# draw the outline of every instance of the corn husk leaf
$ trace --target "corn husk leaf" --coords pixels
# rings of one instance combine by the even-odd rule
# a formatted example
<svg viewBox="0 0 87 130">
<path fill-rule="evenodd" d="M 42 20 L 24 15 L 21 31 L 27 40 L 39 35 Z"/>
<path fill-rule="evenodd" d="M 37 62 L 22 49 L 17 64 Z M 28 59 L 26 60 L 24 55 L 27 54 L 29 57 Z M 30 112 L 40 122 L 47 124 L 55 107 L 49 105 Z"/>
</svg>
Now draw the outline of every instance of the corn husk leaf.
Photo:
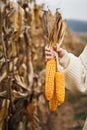
<svg viewBox="0 0 87 130">
<path fill-rule="evenodd" d="M 8 112 L 9 102 L 10 101 L 4 100 L 3 101 L 2 106 L 0 112 L 0 130 L 3 130 L 4 121 L 6 118 Z"/>
<path fill-rule="evenodd" d="M 62 16 L 61 15 L 58 11 L 57 9 L 56 12 L 53 16 L 50 10 L 47 10 L 49 11 L 45 11 L 47 12 L 42 15 L 44 16 L 43 19 L 45 33 L 48 39 L 49 43 L 50 46 L 54 46 L 53 45 L 60 42 L 62 38 L 66 28 L 66 23 L 63 19 L 62 21 Z"/>
</svg>

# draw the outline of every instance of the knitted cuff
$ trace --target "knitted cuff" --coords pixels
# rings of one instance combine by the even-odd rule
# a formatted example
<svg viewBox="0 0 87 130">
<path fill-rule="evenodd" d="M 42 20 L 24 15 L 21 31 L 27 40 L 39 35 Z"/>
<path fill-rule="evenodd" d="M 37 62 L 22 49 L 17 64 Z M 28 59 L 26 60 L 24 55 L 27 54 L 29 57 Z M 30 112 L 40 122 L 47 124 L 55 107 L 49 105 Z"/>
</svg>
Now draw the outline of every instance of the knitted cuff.
<svg viewBox="0 0 87 130">
<path fill-rule="evenodd" d="M 87 70 L 87 45 L 79 57 L 82 63 Z"/>
<path fill-rule="evenodd" d="M 68 52 L 66 52 L 66 54 L 61 58 L 59 60 L 60 65 L 64 68 L 62 69 L 66 69 L 68 67 L 70 60 L 70 56 Z"/>
</svg>

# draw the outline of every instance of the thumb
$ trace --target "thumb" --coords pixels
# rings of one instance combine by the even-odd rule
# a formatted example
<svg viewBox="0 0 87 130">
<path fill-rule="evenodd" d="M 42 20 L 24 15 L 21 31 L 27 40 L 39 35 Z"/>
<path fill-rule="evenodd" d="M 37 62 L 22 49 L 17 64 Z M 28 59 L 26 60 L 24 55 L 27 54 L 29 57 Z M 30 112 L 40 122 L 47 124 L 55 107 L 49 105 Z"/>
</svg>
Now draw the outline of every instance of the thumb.
<svg viewBox="0 0 87 130">
<path fill-rule="evenodd" d="M 61 59 L 67 52 L 67 51 L 61 48 L 60 48 L 56 51 L 58 52 L 58 55 Z"/>
</svg>

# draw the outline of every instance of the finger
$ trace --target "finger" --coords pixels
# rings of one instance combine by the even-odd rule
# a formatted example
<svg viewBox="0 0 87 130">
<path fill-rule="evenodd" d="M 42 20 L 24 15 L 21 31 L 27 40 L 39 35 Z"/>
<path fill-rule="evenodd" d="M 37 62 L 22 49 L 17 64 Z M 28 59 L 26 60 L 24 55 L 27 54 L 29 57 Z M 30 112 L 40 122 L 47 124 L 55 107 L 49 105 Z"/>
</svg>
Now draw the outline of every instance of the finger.
<svg viewBox="0 0 87 130">
<path fill-rule="evenodd" d="M 45 55 L 50 56 L 52 56 L 52 52 L 48 51 L 45 51 Z"/>
<path fill-rule="evenodd" d="M 56 47 L 58 46 L 54 46 L 54 51 L 59 55 L 57 56 L 62 57 L 63 53 L 62 55 L 63 52 L 63 49 L 61 48 Z"/>
<path fill-rule="evenodd" d="M 46 62 L 51 60 L 51 58 L 50 58 L 46 59 L 45 58 L 45 63 L 48 63 Z"/>
<path fill-rule="evenodd" d="M 48 60 L 57 58 L 56 57 L 55 52 L 53 52 L 49 55 L 46 55 L 46 59 Z"/>
<path fill-rule="evenodd" d="M 51 51 L 50 47 L 46 46 L 45 49 L 45 51 Z"/>
<path fill-rule="evenodd" d="M 63 50 L 64 49 L 61 48 L 57 49 L 57 52 L 62 52 Z"/>
<path fill-rule="evenodd" d="M 59 57 L 63 58 L 62 57 L 67 53 L 67 51 L 61 48 L 59 48 L 58 51 Z"/>
<path fill-rule="evenodd" d="M 56 45 L 54 48 L 56 52 L 62 52 L 64 50 L 62 48 L 58 48 Z"/>
<path fill-rule="evenodd" d="M 46 60 L 50 60 L 54 58 L 51 56 L 46 56 L 45 60 L 46 58 Z"/>
</svg>

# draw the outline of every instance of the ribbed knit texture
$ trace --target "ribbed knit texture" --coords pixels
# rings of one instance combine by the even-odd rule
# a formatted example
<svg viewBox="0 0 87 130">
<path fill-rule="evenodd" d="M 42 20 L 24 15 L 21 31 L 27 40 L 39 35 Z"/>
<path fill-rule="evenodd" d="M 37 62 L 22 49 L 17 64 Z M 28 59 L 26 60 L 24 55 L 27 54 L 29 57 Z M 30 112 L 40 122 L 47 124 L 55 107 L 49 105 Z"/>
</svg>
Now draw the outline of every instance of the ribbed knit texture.
<svg viewBox="0 0 87 130">
<path fill-rule="evenodd" d="M 87 47 L 86 47 L 80 56 L 81 57 L 76 57 L 76 56 L 70 53 L 67 53 L 61 60 L 60 58 L 60 63 L 63 67 L 63 71 L 65 74 L 66 88 L 75 93 L 80 92 L 84 94 L 85 93 L 87 93 L 87 71 L 86 69 L 87 65 L 86 60 L 87 62 Z M 84 65 L 85 63 L 85 67 Z"/>
<path fill-rule="evenodd" d="M 84 65 L 84 66 L 87 71 L 87 45 L 80 56 L 79 56 L 81 60 L 83 65 Z"/>
</svg>

